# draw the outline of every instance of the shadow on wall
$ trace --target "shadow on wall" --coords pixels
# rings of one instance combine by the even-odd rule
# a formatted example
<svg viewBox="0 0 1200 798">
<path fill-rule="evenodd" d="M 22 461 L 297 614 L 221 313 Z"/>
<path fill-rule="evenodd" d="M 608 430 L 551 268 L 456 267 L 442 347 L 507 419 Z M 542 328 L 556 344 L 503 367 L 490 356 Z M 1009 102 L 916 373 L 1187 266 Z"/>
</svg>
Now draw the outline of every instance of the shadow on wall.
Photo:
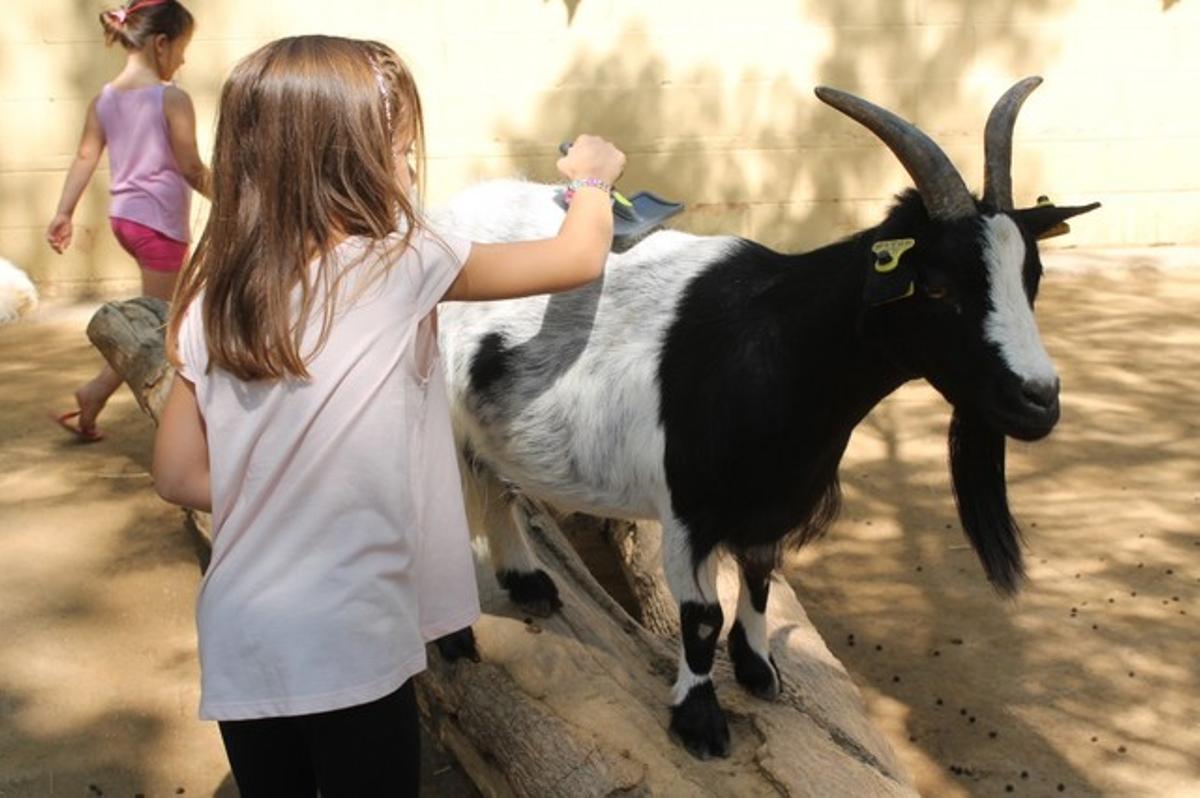
<svg viewBox="0 0 1200 798">
<path fill-rule="evenodd" d="M 40 234 L 53 215 L 65 172 L 75 154 L 88 103 L 123 65 L 124 53 L 119 47 L 105 48 L 98 19 L 99 7 L 89 0 L 72 0 L 73 12 L 65 18 L 48 10 L 37 12 L 48 17 L 36 23 L 38 30 L 60 32 L 60 45 L 47 50 L 49 58 L 55 61 L 48 70 L 49 74 L 60 73 L 63 78 L 56 82 L 67 87 L 63 105 L 73 113 L 61 115 L 69 132 L 61 139 L 69 149 L 54 156 L 63 164 L 64 172 L 55 176 L 50 194 L 45 193 L 46 186 L 36 195 L 38 199 L 26 204 L 28 221 L 38 235 L 39 261 L 65 258 L 72 271 L 69 281 L 79 284 L 75 296 L 84 299 L 95 299 L 103 289 L 103 279 L 121 276 L 136 280 L 136 268 L 131 268 L 127 275 L 118 275 L 105 266 L 105 259 L 111 258 L 114 248 L 105 238 L 112 235 L 107 231 L 108 175 L 107 151 L 99 163 L 95 174 L 80 200 L 75 216 L 75 234 L 71 248 L 65 256 L 57 256 L 42 243 Z M 38 273 L 45 274 L 49 269 L 41 268 Z"/>
<path fill-rule="evenodd" d="M 558 2 L 561 2 L 567 13 L 568 26 L 573 22 L 576 12 L 582 1 L 583 0 L 543 0 L 546 4 Z M 1164 0 L 1164 2 L 1169 2 L 1172 0 Z"/>
<path fill-rule="evenodd" d="M 63 257 L 53 253 L 43 239 L 46 226 L 52 218 L 70 162 L 75 155 L 88 104 L 124 65 L 125 51 L 118 45 L 106 48 L 99 20 L 100 10 L 118 5 L 119 0 L 69 0 L 66 9 L 53 3 L 37 4 L 23 11 L 28 29 L 45 41 L 32 55 L 45 80 L 30 89 L 29 96 L 54 92 L 48 114 L 60 128 L 47 133 L 34 152 L 32 163 L 23 163 L 2 185 L 7 187 L 0 199 L 6 211 L 5 229 L 20 231 L 21 240 L 5 254 L 17 260 L 40 283 L 53 282 L 78 299 L 106 298 L 113 281 L 136 286 L 139 273 L 133 260 L 118 246 L 107 228 L 109 174 L 107 149 L 79 203 L 75 216 L 74 242 Z M 218 55 L 209 68 L 186 65 L 180 73 L 180 81 L 197 102 L 201 142 L 212 140 L 203 126 L 213 115 L 204 113 L 207 98 L 216 96 L 230 60 L 228 41 L 218 40 L 214 48 L 202 39 L 206 21 L 200 16 L 198 36 L 189 51 L 189 61 L 200 50 L 213 50 Z M 7 67 L 10 54 L 0 47 L 0 68 Z M 199 198 L 193 198 L 193 221 L 199 218 Z"/>
<path fill-rule="evenodd" d="M 892 196 L 911 184 L 897 160 L 868 132 L 815 99 L 813 85 L 825 84 L 860 94 L 917 123 L 947 150 L 972 188 L 982 184 L 982 130 L 987 111 L 1007 83 L 991 97 L 965 85 L 964 74 L 980 64 L 1015 81 L 1052 60 L 1058 47 L 1028 21 L 1055 10 L 1051 0 L 1026 0 L 980 10 L 967 3 L 946 26 L 903 27 L 896 24 L 898 4 L 879 0 L 852 6 L 807 4 L 803 16 L 780 22 L 781 30 L 796 29 L 803 42 L 769 34 L 761 46 L 790 50 L 795 61 L 771 73 L 758 66 L 737 68 L 745 46 L 730 46 L 725 60 L 716 41 L 703 60 L 684 65 L 661 45 L 661 36 L 686 37 L 690 32 L 663 34 L 639 22 L 629 22 L 606 52 L 581 50 L 552 80 L 529 115 L 499 123 L 494 134 L 530 178 L 553 181 L 556 142 L 580 132 L 595 132 L 617 141 L 630 157 L 621 186 L 629 193 L 644 189 L 687 203 L 688 211 L 673 225 L 690 232 L 739 234 L 781 249 L 797 251 L 813 248 L 880 221 Z M 741 24 L 737 11 L 722 9 L 730 24 L 709 18 L 704 24 L 736 34 L 754 35 L 754 29 Z M 940 124 L 938 119 L 961 118 L 964 107 L 979 107 L 978 118 L 968 130 Z M 1037 185 L 1037 164 L 1016 164 L 1016 189 Z M 572 19 L 583 2 L 565 4 Z M 816 50 L 822 54 L 816 63 L 803 53 Z M 931 34 L 941 38 L 931 49 Z"/>
<path fill-rule="evenodd" d="M 79 108 L 75 131 L 82 131 L 87 104 L 122 67 L 125 55 L 119 44 L 109 48 L 104 45 L 98 17 L 100 9 L 93 0 L 73 0 L 76 21 L 84 43 L 70 47 L 69 82 L 74 105 Z M 102 237 L 112 234 L 102 226 L 107 222 L 109 171 L 106 150 L 93 178 L 80 202 L 80 211 L 76 213 L 76 239 L 71 248 L 85 260 L 86 268 L 79 298 L 94 299 L 103 288 L 102 279 L 113 272 L 102 267 L 104 257 L 111 257 L 114 248 L 101 246 Z M 52 208 L 41 209 L 47 222 L 53 216 Z M 131 261 L 128 276 L 135 279 L 137 272 Z M 84 212 L 89 208 L 104 208 L 103 212 Z M 93 224 L 81 224 L 83 219 L 94 220 Z"/>
<path fill-rule="evenodd" d="M 44 240 L 44 232 L 54 213 L 67 168 L 75 154 L 89 101 L 120 67 L 120 56 L 105 49 L 100 34 L 97 5 L 89 0 L 71 0 L 70 13 L 63 13 L 53 4 L 32 4 L 22 12 L 27 28 L 19 47 L 12 48 L 34 63 L 16 71 L 46 76 L 39 82 L 29 85 L 19 96 L 20 106 L 41 118 L 30 120 L 30 132 L 43 130 L 30 156 L 14 167 L 3 182 L 4 192 L 0 199 L 6 214 L 3 227 L 20 235 L 6 255 L 18 261 L 39 284 L 48 281 L 77 283 L 81 294 L 89 296 L 96 290 L 95 281 L 106 275 L 101 263 L 104 249 L 96 245 L 105 232 L 97 225 L 106 220 L 107 188 L 107 160 L 102 160 L 93 179 L 80 200 L 75 217 L 75 232 L 72 247 L 64 257 L 53 253 Z M 48 95 L 55 92 L 47 106 L 32 106 L 41 91 Z M 46 118 L 63 127 L 51 130 L 38 128 Z M 41 43 L 34 47 L 34 32 Z M 136 280 L 136 269 L 128 276 Z"/>
</svg>

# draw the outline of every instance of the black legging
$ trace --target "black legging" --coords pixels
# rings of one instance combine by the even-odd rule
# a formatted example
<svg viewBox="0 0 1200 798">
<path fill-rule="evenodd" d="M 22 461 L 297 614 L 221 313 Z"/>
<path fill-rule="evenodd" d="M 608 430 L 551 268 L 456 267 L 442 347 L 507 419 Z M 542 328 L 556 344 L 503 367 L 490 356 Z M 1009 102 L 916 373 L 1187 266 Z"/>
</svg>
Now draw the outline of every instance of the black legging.
<svg viewBox="0 0 1200 798">
<path fill-rule="evenodd" d="M 303 716 L 220 722 L 219 726 L 234 777 L 243 798 L 257 798 L 271 796 L 306 798 L 320 794 L 322 798 L 358 798 L 362 796 L 417 796 L 419 784 L 419 724 L 412 680 L 395 692 L 372 703 L 324 713 Z"/>
</svg>

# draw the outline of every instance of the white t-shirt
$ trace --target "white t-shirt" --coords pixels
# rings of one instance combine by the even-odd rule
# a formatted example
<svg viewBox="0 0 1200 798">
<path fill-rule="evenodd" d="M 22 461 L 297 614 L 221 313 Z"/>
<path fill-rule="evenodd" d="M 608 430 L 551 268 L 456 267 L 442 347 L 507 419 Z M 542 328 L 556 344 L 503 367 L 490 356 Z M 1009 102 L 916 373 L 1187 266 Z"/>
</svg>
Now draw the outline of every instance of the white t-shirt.
<svg viewBox="0 0 1200 798">
<path fill-rule="evenodd" d="M 178 341 L 182 375 L 195 385 L 199 408 L 206 422 L 212 482 L 213 553 L 198 596 L 197 619 L 202 679 L 201 718 L 225 720 L 308 714 L 363 704 L 391 693 L 426 666 L 425 642 L 473 624 L 480 613 L 443 373 L 437 358 L 435 307 L 468 257 L 470 242 L 423 233 L 384 271 L 366 239 L 349 239 L 331 255 L 348 273 L 339 296 L 354 298 L 340 305 L 324 348 L 306 364 L 312 378 L 245 382 L 216 367 L 210 373 L 201 317 L 194 304 L 184 316 Z M 301 355 L 311 353 L 320 325 L 319 312 L 307 331 Z M 374 271 L 377 279 L 363 292 L 363 280 Z"/>
</svg>

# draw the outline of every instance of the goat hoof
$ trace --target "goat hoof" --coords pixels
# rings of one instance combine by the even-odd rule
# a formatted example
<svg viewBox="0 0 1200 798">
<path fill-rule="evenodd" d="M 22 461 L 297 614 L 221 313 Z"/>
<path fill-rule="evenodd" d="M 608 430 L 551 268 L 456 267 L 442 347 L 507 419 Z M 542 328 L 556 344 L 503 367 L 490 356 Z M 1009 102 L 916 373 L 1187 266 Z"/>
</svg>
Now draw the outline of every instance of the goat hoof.
<svg viewBox="0 0 1200 798">
<path fill-rule="evenodd" d="M 724 758 L 730 755 L 730 734 L 726 717 L 717 700 L 715 690 L 711 682 L 705 682 L 692 688 L 682 702 L 673 707 L 670 728 L 672 734 L 677 737 L 687 751 L 700 760 L 707 760 L 714 757 Z"/>
<path fill-rule="evenodd" d="M 478 652 L 474 635 L 471 627 L 467 627 L 439 638 L 434 641 L 441 656 L 447 663 L 454 663 L 461 659 L 468 659 L 474 662 L 480 662 L 481 658 Z"/>
<path fill-rule="evenodd" d="M 531 614 L 540 617 L 548 617 L 563 608 L 556 585 L 548 574 L 542 568 L 531 572 L 521 572 L 514 570 L 504 570 L 497 573 L 498 582 L 508 593 L 512 601 Z"/>
<path fill-rule="evenodd" d="M 751 694 L 768 701 L 775 700 L 780 693 L 781 681 L 779 672 L 773 658 L 769 656 L 766 661 L 750 647 L 740 622 L 735 622 L 729 633 L 727 644 L 729 655 L 734 667 L 736 680 Z"/>
</svg>

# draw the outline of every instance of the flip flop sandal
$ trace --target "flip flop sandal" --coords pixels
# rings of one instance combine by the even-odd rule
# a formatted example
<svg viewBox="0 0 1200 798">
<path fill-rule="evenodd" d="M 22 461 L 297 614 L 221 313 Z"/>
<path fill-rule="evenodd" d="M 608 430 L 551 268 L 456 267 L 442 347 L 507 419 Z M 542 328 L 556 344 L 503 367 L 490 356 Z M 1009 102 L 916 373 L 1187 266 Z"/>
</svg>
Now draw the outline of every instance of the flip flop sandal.
<svg viewBox="0 0 1200 798">
<path fill-rule="evenodd" d="M 50 413 L 50 418 L 62 428 L 72 433 L 82 443 L 93 443 L 103 440 L 104 435 L 98 428 L 86 432 L 76 423 L 71 422 L 80 416 L 80 411 L 76 410 L 60 414 Z"/>
</svg>

